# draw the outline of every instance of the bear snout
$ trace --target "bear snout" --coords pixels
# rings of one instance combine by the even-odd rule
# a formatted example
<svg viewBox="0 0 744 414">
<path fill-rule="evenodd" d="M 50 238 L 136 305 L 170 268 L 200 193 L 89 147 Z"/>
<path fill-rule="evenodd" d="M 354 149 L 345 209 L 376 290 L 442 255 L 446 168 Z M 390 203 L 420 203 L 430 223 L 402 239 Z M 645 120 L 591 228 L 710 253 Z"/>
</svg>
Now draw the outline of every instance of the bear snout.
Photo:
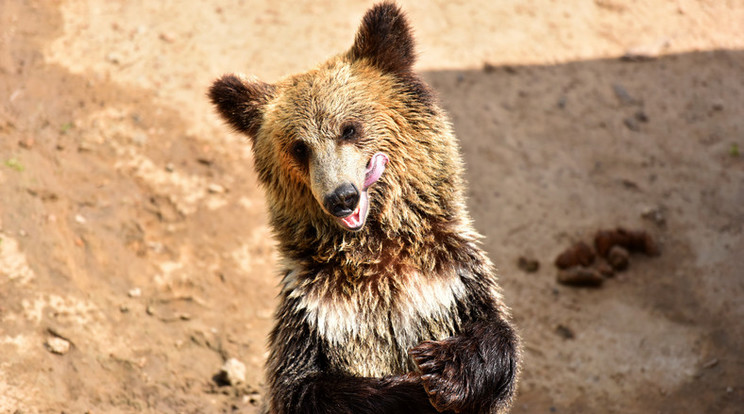
<svg viewBox="0 0 744 414">
<path fill-rule="evenodd" d="M 356 186 L 352 183 L 344 183 L 338 187 L 331 193 L 324 197 L 324 203 L 326 210 L 336 217 L 345 217 L 351 215 L 357 207 L 360 199 L 360 193 Z"/>
</svg>

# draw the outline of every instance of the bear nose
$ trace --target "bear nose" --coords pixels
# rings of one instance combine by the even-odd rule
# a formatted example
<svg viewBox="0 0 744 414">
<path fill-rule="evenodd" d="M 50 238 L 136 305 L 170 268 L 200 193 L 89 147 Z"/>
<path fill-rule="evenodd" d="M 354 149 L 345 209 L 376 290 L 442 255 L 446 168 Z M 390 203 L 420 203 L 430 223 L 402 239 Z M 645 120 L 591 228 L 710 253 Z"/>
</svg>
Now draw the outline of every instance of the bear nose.
<svg viewBox="0 0 744 414">
<path fill-rule="evenodd" d="M 324 201 L 326 209 L 332 214 L 337 217 L 344 217 L 352 214 L 358 203 L 360 196 L 357 187 L 351 183 L 345 183 L 336 188 L 334 192 L 326 196 Z"/>
</svg>

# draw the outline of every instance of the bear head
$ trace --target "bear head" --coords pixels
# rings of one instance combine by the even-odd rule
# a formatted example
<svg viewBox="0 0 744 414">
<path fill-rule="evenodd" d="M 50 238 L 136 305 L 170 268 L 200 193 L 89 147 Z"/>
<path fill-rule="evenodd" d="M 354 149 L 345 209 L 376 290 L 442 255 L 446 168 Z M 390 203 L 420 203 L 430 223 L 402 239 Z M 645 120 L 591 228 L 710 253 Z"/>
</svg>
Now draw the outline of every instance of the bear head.
<svg viewBox="0 0 744 414">
<path fill-rule="evenodd" d="M 266 187 L 273 227 L 278 231 L 322 233 L 367 231 L 370 225 L 396 232 L 425 225 L 424 217 L 456 217 L 460 207 L 460 156 L 448 121 L 437 105 L 431 91 L 412 71 L 415 56 L 413 38 L 405 16 L 393 3 L 381 3 L 369 10 L 364 17 L 351 49 L 305 73 L 294 75 L 273 84 L 232 74 L 225 75 L 214 82 L 209 92 L 211 100 L 224 120 L 236 130 L 249 136 L 259 180 Z"/>
</svg>

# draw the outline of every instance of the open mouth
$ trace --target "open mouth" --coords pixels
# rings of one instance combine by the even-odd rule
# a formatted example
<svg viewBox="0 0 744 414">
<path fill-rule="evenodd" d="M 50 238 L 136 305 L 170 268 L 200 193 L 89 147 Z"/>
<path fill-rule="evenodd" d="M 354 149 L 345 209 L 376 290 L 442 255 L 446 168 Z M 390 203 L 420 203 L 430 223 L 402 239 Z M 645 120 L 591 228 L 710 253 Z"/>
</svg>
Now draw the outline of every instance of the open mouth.
<svg viewBox="0 0 744 414">
<path fill-rule="evenodd" d="M 378 152 L 372 156 L 365 172 L 365 178 L 357 207 L 350 215 L 337 219 L 344 228 L 354 231 L 360 230 L 364 226 L 369 210 L 369 201 L 368 188 L 374 184 L 382 176 L 389 159 L 384 153 Z"/>
</svg>

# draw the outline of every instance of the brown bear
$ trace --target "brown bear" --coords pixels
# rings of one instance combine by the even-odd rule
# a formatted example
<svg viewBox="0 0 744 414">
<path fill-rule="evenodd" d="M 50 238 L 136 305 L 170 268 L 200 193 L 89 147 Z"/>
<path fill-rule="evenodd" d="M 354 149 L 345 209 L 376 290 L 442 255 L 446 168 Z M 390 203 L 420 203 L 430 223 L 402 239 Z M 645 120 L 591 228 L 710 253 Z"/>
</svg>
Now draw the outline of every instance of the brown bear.
<svg viewBox="0 0 744 414">
<path fill-rule="evenodd" d="M 385 2 L 372 7 L 364 17 L 351 49 L 307 72 L 270 84 L 229 74 L 215 81 L 208 94 L 221 115 L 235 130 L 249 135 L 257 174 L 267 196 L 271 221 L 282 260 L 282 279 L 276 323 L 269 340 L 266 409 L 269 413 L 498 413 L 507 411 L 514 395 L 520 364 L 520 347 L 491 264 L 481 248 L 465 205 L 462 159 L 452 128 L 431 90 L 412 71 L 414 56 L 413 39 L 405 16 L 395 4 Z"/>
</svg>

